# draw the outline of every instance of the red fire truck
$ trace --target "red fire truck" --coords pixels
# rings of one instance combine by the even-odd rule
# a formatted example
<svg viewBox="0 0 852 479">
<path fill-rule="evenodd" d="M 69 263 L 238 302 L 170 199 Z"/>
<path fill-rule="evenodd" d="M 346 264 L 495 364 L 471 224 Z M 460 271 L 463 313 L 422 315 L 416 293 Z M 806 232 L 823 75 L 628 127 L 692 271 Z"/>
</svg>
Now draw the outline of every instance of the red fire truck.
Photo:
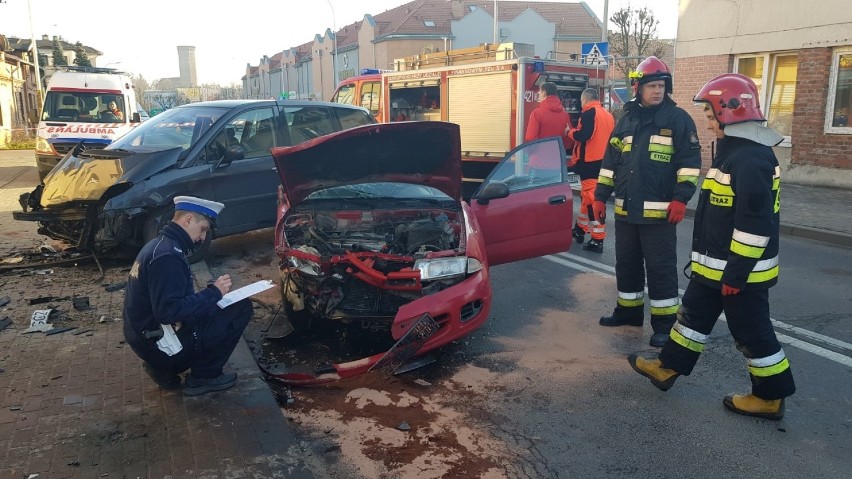
<svg viewBox="0 0 852 479">
<path fill-rule="evenodd" d="M 363 75 L 347 78 L 340 83 L 331 101 L 363 106 L 372 112 L 379 122 L 418 120 L 447 121 L 460 125 L 463 163 L 464 197 L 468 197 L 490 172 L 496 163 L 515 147 L 523 143 L 525 130 L 530 114 L 538 105 L 536 91 L 543 82 L 556 83 L 565 109 L 575 123 L 580 113 L 580 94 L 587 87 L 604 89 L 606 69 L 579 63 L 549 60 L 516 54 L 524 48 L 505 48 L 505 44 L 495 49 L 492 45 L 412 57 L 395 61 L 395 71 L 362 71 Z"/>
</svg>

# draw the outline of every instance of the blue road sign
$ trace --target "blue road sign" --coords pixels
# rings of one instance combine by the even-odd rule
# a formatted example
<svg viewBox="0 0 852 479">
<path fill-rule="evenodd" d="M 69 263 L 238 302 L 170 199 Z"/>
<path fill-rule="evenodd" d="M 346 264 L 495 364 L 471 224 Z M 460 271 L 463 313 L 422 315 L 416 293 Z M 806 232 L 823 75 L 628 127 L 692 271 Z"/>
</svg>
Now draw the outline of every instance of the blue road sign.
<svg viewBox="0 0 852 479">
<path fill-rule="evenodd" d="M 583 43 L 581 46 L 581 51 L 583 63 L 591 65 L 607 65 L 606 57 L 608 56 L 608 42 L 599 42 L 595 43 Z"/>
</svg>

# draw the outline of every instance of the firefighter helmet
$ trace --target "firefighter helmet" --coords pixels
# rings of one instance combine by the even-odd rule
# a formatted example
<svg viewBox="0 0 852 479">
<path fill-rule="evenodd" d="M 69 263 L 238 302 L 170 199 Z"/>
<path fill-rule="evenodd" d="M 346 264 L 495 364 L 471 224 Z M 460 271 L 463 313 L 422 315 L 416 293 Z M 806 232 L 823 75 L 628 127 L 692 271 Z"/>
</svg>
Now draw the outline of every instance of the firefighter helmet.
<svg viewBox="0 0 852 479">
<path fill-rule="evenodd" d="M 652 81 L 663 80 L 665 83 L 666 93 L 671 94 L 673 90 L 672 83 L 672 76 L 669 68 L 666 63 L 654 56 L 649 56 L 638 65 L 635 71 L 629 73 L 634 94 L 635 96 L 638 91 L 638 86 Z"/>
<path fill-rule="evenodd" d="M 757 88 L 752 80 L 747 76 L 736 73 L 727 73 L 718 76 L 707 82 L 694 97 L 694 101 L 706 103 L 712 110 L 716 119 L 721 126 L 751 121 L 766 121 L 760 109 Z"/>
</svg>

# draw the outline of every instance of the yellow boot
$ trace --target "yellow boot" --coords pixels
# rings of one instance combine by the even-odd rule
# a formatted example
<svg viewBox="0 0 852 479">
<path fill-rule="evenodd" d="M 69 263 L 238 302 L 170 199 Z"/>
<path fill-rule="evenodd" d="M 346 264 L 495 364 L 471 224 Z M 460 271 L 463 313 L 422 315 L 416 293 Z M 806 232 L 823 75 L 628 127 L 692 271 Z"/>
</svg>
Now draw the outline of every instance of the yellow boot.
<svg viewBox="0 0 852 479">
<path fill-rule="evenodd" d="M 632 368 L 637 372 L 650 379 L 653 385 L 663 391 L 666 391 L 671 388 L 677 378 L 681 374 L 673 370 L 661 367 L 663 363 L 658 359 L 647 359 L 639 356 L 636 352 L 628 356 L 628 360 Z"/>
<path fill-rule="evenodd" d="M 723 403 L 726 408 L 731 411 L 739 414 L 775 420 L 779 420 L 783 418 L 784 414 L 784 400 L 780 399 L 770 400 L 762 399 L 751 394 L 745 395 L 730 394 L 724 397 Z"/>
</svg>

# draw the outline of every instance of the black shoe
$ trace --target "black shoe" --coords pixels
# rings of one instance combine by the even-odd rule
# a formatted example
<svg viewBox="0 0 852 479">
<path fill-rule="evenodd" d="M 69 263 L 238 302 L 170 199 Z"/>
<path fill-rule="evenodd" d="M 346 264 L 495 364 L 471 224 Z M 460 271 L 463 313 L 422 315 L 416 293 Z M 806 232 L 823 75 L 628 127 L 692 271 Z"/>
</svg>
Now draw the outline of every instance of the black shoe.
<svg viewBox="0 0 852 479">
<path fill-rule="evenodd" d="M 574 239 L 578 244 L 582 244 L 585 240 L 585 232 L 580 228 L 576 225 L 575 225 L 572 230 L 572 236 Z"/>
<path fill-rule="evenodd" d="M 660 333 L 654 332 L 650 339 L 650 345 L 654 347 L 663 347 L 669 339 L 669 333 Z"/>
<path fill-rule="evenodd" d="M 603 253 L 603 240 L 599 240 L 591 239 L 582 246 L 582 249 L 585 250 L 597 253 Z"/>
<path fill-rule="evenodd" d="M 143 362 L 143 368 L 152 380 L 162 388 L 168 390 L 172 390 L 179 389 L 181 385 L 181 378 L 177 375 L 167 371 L 158 370 L 154 368 L 146 362 Z"/>
<path fill-rule="evenodd" d="M 194 396 L 211 392 L 224 390 L 230 388 L 235 384 L 237 377 L 237 373 L 224 373 L 214 378 L 197 378 L 187 375 L 186 384 L 183 390 L 184 395 Z"/>
<path fill-rule="evenodd" d="M 599 325 L 612 327 L 613 326 L 635 326 L 642 327 L 644 320 L 644 318 L 633 319 L 629 318 L 620 318 L 613 316 L 608 316 L 604 317 L 601 317 L 599 321 Z"/>
</svg>

